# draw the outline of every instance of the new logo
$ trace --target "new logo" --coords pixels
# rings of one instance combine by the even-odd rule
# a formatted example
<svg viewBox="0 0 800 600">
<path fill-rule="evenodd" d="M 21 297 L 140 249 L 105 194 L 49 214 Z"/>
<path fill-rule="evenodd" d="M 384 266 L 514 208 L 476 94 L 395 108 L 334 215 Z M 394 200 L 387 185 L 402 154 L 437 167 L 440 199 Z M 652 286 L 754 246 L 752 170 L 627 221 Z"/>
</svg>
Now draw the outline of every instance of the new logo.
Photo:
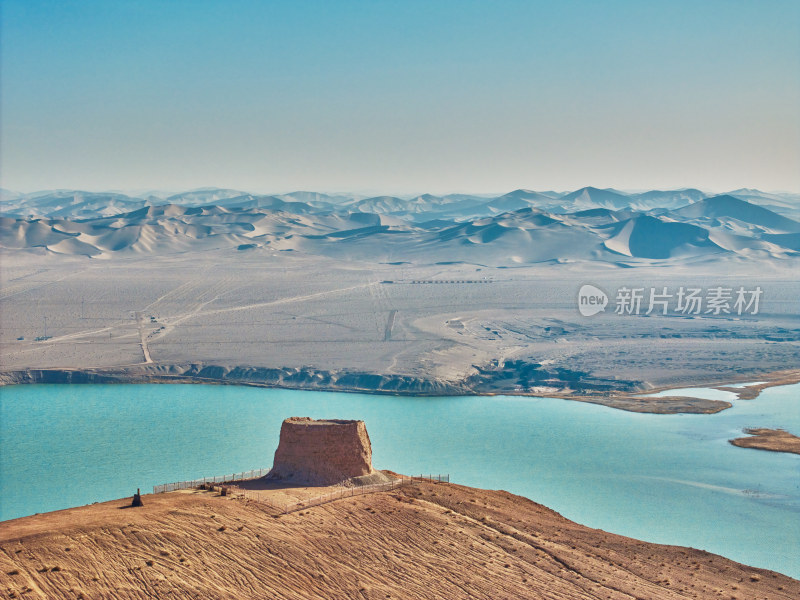
<svg viewBox="0 0 800 600">
<path fill-rule="evenodd" d="M 586 284 L 580 288 L 578 296 L 578 309 L 581 315 L 588 317 L 592 316 L 604 311 L 608 303 L 608 296 L 604 291 L 592 285 Z"/>
</svg>

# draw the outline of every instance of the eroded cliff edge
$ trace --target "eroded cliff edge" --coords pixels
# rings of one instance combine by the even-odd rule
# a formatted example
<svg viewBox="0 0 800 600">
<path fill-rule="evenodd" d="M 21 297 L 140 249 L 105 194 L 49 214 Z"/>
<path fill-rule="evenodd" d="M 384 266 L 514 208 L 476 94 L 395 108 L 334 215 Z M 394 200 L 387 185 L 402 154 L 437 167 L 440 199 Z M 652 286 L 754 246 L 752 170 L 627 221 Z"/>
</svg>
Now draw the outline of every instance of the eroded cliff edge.
<svg viewBox="0 0 800 600">
<path fill-rule="evenodd" d="M 330 371 L 308 368 L 274 368 L 250 366 L 227 366 L 192 363 L 171 365 L 147 364 L 124 367 L 89 369 L 37 369 L 0 371 L 0 385 L 35 383 L 196 383 L 245 385 L 303 390 L 350 392 L 418 396 L 469 395 L 517 395 L 537 397 L 553 397 L 599 404 L 627 411 L 664 414 L 689 413 L 712 414 L 730 407 L 730 402 L 681 396 L 654 397 L 645 395 L 665 388 L 652 388 L 644 381 L 597 379 L 586 373 L 561 369 L 550 371 L 534 364 L 512 361 L 478 368 L 472 376 L 454 381 L 393 374 L 388 375 L 344 370 Z M 800 368 L 749 376 L 748 379 L 759 378 L 759 383 L 742 388 L 725 388 L 732 380 L 718 381 L 711 372 L 706 380 L 689 382 L 679 381 L 675 386 L 717 387 L 735 392 L 743 399 L 753 399 L 766 387 L 800 382 Z"/>
</svg>

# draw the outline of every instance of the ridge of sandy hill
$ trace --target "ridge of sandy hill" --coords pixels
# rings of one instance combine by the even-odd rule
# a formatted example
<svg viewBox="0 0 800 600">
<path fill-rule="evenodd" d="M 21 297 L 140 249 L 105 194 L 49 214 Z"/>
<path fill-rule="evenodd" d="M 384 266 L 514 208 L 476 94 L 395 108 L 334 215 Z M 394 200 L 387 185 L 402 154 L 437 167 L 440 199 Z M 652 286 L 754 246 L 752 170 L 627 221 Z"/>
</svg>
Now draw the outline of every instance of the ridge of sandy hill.
<svg viewBox="0 0 800 600">
<path fill-rule="evenodd" d="M 144 508 L 120 510 L 130 502 L 121 500 L 0 523 L 0 588 L 7 598 L 49 599 L 100 598 L 114 599 L 149 598 L 453 598 L 646 599 L 650 600 L 687 598 L 788 599 L 800 597 L 800 581 L 770 571 L 748 567 L 704 551 L 643 542 L 581 526 L 536 503 L 503 491 L 487 491 L 450 484 L 423 483 L 394 490 L 343 499 L 287 515 L 275 516 L 266 504 L 204 492 L 180 492 L 144 497 Z"/>
<path fill-rule="evenodd" d="M 730 195 L 722 195 L 705 199 L 673 212 L 684 217 L 697 218 L 719 218 L 728 217 L 735 218 L 748 223 L 774 229 L 778 232 L 787 233 L 800 231 L 800 223 L 776 213 L 768 209 Z"/>
</svg>

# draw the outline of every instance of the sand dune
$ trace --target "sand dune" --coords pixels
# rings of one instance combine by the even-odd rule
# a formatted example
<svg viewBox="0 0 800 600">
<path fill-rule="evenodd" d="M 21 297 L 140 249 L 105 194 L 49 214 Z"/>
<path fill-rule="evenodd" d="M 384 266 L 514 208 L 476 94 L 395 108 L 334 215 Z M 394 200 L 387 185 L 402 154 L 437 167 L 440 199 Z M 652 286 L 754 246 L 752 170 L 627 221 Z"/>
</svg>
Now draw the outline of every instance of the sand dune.
<svg viewBox="0 0 800 600">
<path fill-rule="evenodd" d="M 600 207 L 602 208 L 617 209 L 628 207 L 632 205 L 631 198 L 614 190 L 604 190 L 591 187 L 586 187 L 563 196 L 559 200 L 563 203 L 567 203 L 581 209 Z"/>
<path fill-rule="evenodd" d="M 646 215 L 641 215 L 614 226 L 617 232 L 604 242 L 605 246 L 611 250 L 627 256 L 642 258 L 665 259 L 686 255 L 695 256 L 705 253 L 722 252 L 722 248 L 709 239 L 709 231 L 691 224 L 670 222 Z"/>
<path fill-rule="evenodd" d="M 662 190 L 655 190 L 633 195 L 632 197 L 638 205 L 651 208 L 655 207 L 672 208 L 678 208 L 702 200 L 708 196 L 698 189 L 690 188 L 685 189 L 664 191 Z"/>
<path fill-rule="evenodd" d="M 748 259 L 768 260 L 796 254 L 800 223 L 731 196 L 705 199 L 678 210 L 641 211 L 621 206 L 625 197 L 617 192 L 587 188 L 557 199 L 575 204 L 606 204 L 614 208 L 590 208 L 567 213 L 553 213 L 527 204 L 547 197 L 537 193 L 521 191 L 483 203 L 481 211 L 493 213 L 460 221 L 449 219 L 415 221 L 419 214 L 429 215 L 444 206 L 460 205 L 465 212 L 475 212 L 475 198 L 464 200 L 422 196 L 409 200 L 390 197 L 370 198 L 335 208 L 324 199 L 318 200 L 320 207 L 274 198 L 235 197 L 223 199 L 225 206 L 147 205 L 126 213 L 83 219 L 51 218 L 4 218 L 0 246 L 12 249 L 45 249 L 53 253 L 105 258 L 113 254 L 162 254 L 230 248 L 271 248 L 277 251 L 295 251 L 352 260 L 410 261 L 428 263 L 456 262 L 491 265 L 508 265 L 567 260 L 619 263 L 621 257 L 637 260 L 670 260 L 693 259 L 733 253 Z M 522 204 L 526 206 L 507 212 L 496 211 Z"/>
<path fill-rule="evenodd" d="M 2 334 L 4 371 L 35 369 L 126 369 L 142 363 L 195 374 L 212 367 L 266 369 L 263 380 L 275 385 L 438 393 L 459 388 L 491 393 L 555 387 L 566 395 L 646 389 L 650 386 L 759 374 L 784 369 L 798 361 L 795 272 L 800 253 L 797 239 L 796 222 L 738 199 L 690 204 L 693 217 L 681 209 L 591 208 L 564 213 L 531 206 L 508 212 L 459 219 L 360 212 L 351 205 L 363 200 L 302 193 L 278 198 L 286 210 L 236 206 L 244 197 L 220 192 L 223 205 L 188 205 L 209 199 L 204 193 L 178 204 L 150 202 L 125 213 L 87 218 L 5 216 L 0 231 L 3 274 Z M 762 286 L 761 313 L 740 319 L 731 314 L 614 319 L 612 303 L 604 315 L 583 319 L 576 310 L 576 293 L 587 282 L 598 286 L 613 299 L 619 287 L 661 288 Z M 407 203 L 467 211 L 497 199 L 454 195 L 397 199 Z M 559 203 L 564 195 L 522 191 L 508 195 L 512 201 Z M 149 318 L 145 328 L 131 316 L 144 313 Z M 295 201 L 303 204 L 302 213 L 286 209 Z M 450 327 L 457 317 L 464 328 Z M 422 280 L 446 285 L 417 285 Z"/>
<path fill-rule="evenodd" d="M 0 189 L 1 202 L 0 213 L 11 216 L 30 218 L 42 217 L 75 219 L 124 214 L 146 206 L 172 205 L 249 210 L 265 209 L 304 214 L 341 211 L 360 212 L 397 216 L 413 222 L 421 222 L 439 218 L 460 221 L 490 216 L 530 207 L 553 213 L 570 213 L 598 208 L 629 209 L 640 211 L 679 209 L 714 196 L 692 188 L 629 193 L 617 190 L 587 187 L 571 192 L 536 191 L 521 189 L 497 196 L 488 195 L 456 194 L 437 196 L 429 194 L 407 197 L 385 195 L 370 197 L 348 194 L 333 195 L 302 191 L 285 194 L 263 195 L 228 189 L 206 188 L 174 194 L 148 193 L 130 196 L 114 192 L 101 193 L 72 190 L 43 191 L 26 194 Z M 730 191 L 727 195 L 773 211 L 795 220 L 800 220 L 800 195 L 788 193 L 768 193 L 750 189 Z"/>
<path fill-rule="evenodd" d="M 724 195 L 703 200 L 675 211 L 679 215 L 692 218 L 717 219 L 728 217 L 744 222 L 769 228 L 774 233 L 800 232 L 800 223 L 775 213 L 767 209 L 729 195 Z"/>
<path fill-rule="evenodd" d="M 800 252 L 800 233 L 792 233 L 790 234 L 767 234 L 763 236 L 763 239 L 767 241 L 775 244 L 784 248 Z"/>
</svg>

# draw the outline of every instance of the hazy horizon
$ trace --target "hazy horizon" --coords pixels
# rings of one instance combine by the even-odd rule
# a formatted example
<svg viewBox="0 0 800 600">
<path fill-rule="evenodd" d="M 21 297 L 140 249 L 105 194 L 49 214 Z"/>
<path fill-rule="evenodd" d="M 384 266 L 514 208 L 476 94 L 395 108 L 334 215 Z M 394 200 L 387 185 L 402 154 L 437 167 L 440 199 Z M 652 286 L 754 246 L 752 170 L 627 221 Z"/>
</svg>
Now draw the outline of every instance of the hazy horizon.
<svg viewBox="0 0 800 600">
<path fill-rule="evenodd" d="M 445 190 L 436 194 L 423 190 L 404 192 L 393 190 L 369 189 L 308 189 L 300 188 L 275 190 L 261 189 L 247 189 L 241 186 L 222 187 L 210 185 L 181 188 L 141 188 L 133 189 L 98 187 L 94 188 L 89 186 L 44 188 L 12 189 L 7 187 L 0 188 L 3 191 L 27 195 L 41 193 L 74 192 L 120 194 L 140 197 L 148 194 L 165 196 L 202 191 L 225 190 L 241 191 L 245 194 L 271 196 L 289 195 L 295 193 L 315 193 L 332 196 L 341 195 L 372 197 L 389 196 L 404 198 L 412 198 L 428 194 L 438 196 L 460 195 L 491 198 L 498 197 L 520 190 L 536 192 L 552 192 L 563 194 L 589 188 L 612 191 L 628 195 L 633 195 L 656 191 L 671 192 L 686 190 L 699 190 L 708 196 L 721 195 L 741 190 L 752 190 L 768 194 L 783 195 L 800 195 L 800 190 L 774 189 L 763 189 L 747 186 L 734 189 L 712 189 L 695 186 L 680 186 L 672 188 L 645 188 L 627 189 L 613 186 L 603 187 L 588 185 L 572 188 L 555 189 L 540 187 L 514 187 L 507 189 L 484 192 L 475 192 L 464 189 Z"/>
<path fill-rule="evenodd" d="M 395 4 L 354 1 L 277 3 L 243 2 L 60 2 L 7 0 L 2 7 L 2 187 L 12 190 L 72 189 L 185 190 L 209 185 L 273 193 L 277 190 L 345 190 L 358 193 L 495 193 L 517 189 L 560 190 L 592 187 L 623 189 L 677 189 L 686 185 L 721 192 L 745 187 L 766 190 L 800 190 L 800 5 L 793 2 L 750 3 L 715 0 L 702 3 L 579 2 L 410 2 Z"/>
</svg>

